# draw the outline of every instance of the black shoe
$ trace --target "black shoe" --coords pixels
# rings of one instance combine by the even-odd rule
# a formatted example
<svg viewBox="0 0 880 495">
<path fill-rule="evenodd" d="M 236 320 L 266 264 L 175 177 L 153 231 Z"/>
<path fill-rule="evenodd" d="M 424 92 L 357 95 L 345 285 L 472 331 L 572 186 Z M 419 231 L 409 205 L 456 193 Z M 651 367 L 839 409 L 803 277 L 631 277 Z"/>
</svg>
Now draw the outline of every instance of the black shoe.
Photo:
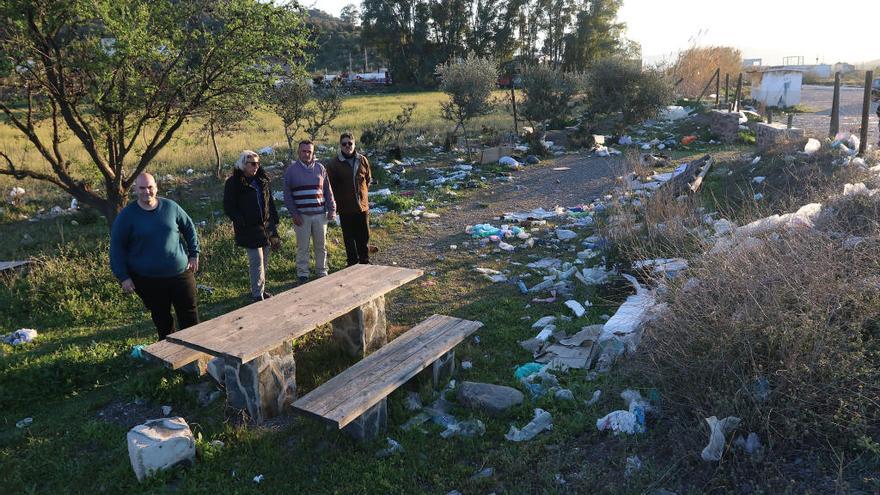
<svg viewBox="0 0 880 495">
<path fill-rule="evenodd" d="M 263 291 L 263 297 L 262 295 L 263 300 L 273 297 L 273 296 L 271 293 Z"/>
<path fill-rule="evenodd" d="M 309 278 L 305 276 L 300 276 L 298 279 L 299 283 L 302 284 L 307 283 L 309 280 Z"/>
</svg>

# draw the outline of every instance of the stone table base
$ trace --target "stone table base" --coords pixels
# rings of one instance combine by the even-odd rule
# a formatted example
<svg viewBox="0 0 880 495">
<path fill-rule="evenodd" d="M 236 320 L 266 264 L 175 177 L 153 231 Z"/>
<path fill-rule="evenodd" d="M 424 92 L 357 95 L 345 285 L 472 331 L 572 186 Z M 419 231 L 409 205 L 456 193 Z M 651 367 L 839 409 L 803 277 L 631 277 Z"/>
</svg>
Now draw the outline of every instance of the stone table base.
<svg viewBox="0 0 880 495">
<path fill-rule="evenodd" d="M 224 378 L 227 395 L 227 405 L 231 408 L 241 410 L 249 415 L 250 419 L 258 424 L 279 414 L 290 406 L 296 397 L 295 364 L 291 343 L 287 342 L 273 351 L 262 355 L 245 364 L 233 359 L 224 359 Z"/>
<path fill-rule="evenodd" d="M 385 313 L 385 296 L 381 296 L 332 321 L 333 331 L 333 336 L 346 352 L 354 357 L 363 357 L 381 347 L 387 343 L 387 329 Z"/>
</svg>

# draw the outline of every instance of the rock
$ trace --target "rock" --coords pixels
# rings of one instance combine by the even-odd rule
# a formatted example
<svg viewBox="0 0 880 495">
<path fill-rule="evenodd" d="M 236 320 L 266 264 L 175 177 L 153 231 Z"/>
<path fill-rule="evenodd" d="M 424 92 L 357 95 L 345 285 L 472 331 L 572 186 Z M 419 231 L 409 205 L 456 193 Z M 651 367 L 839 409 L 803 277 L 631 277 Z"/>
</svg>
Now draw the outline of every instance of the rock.
<svg viewBox="0 0 880 495">
<path fill-rule="evenodd" d="M 458 400 L 463 404 L 468 407 L 482 410 L 492 415 L 499 415 L 511 407 L 522 403 L 524 398 L 523 394 L 518 390 L 510 387 L 483 383 L 469 382 L 465 381 L 460 384 L 457 394 Z"/>
<path fill-rule="evenodd" d="M 138 480 L 142 480 L 156 471 L 169 468 L 179 464 L 191 464 L 195 462 L 195 441 L 192 433 L 186 421 L 180 417 L 175 417 L 148 421 L 131 429 L 127 434 L 128 448 L 131 463 Z"/>
<path fill-rule="evenodd" d="M 577 233 L 571 230 L 563 229 L 556 229 L 556 234 L 558 239 L 565 241 L 571 240 L 577 237 Z"/>
<path fill-rule="evenodd" d="M 526 158 L 526 163 L 534 165 L 540 163 L 540 159 L 537 156 L 533 155 L 528 155 Z"/>
</svg>

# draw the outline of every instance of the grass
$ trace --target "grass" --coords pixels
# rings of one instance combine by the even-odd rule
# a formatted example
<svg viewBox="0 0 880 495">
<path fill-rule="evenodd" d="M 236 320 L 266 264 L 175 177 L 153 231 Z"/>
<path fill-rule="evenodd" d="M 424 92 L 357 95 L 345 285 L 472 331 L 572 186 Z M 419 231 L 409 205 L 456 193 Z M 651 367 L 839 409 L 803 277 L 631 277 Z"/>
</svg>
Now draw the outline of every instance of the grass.
<svg viewBox="0 0 880 495">
<path fill-rule="evenodd" d="M 385 445 L 384 437 L 362 446 L 305 418 L 288 416 L 274 427 L 244 427 L 227 418 L 220 402 L 200 407 L 187 387 L 197 380 L 130 357 L 132 346 L 155 341 L 155 330 L 137 298 L 123 296 L 108 270 L 106 226 L 100 216 L 88 211 L 37 222 L 22 219 L 63 200 L 63 195 L 26 181 L 27 197 L 23 205 L 5 205 L 0 216 L 0 259 L 36 258 L 37 262 L 28 275 L 5 278 L 0 284 L 0 328 L 4 333 L 22 327 L 37 328 L 41 335 L 35 343 L 15 348 L 0 344 L 0 463 L 5 467 L 4 493 L 142 493 L 165 492 L 431 493 L 501 491 L 516 493 L 549 492 L 602 485 L 619 474 L 620 461 L 601 467 L 583 464 L 581 455 L 597 444 L 618 459 L 631 446 L 648 440 L 611 440 L 595 431 L 595 420 L 620 402 L 614 393 L 623 386 L 610 375 L 588 383 L 579 372 L 559 373 L 560 381 L 580 398 L 588 398 L 598 386 L 607 392 L 605 398 L 593 406 L 559 402 L 547 397 L 527 402 L 500 419 L 460 409 L 452 411 L 459 419 L 480 418 L 488 427 L 484 437 L 441 439 L 436 424 L 409 433 L 397 428 L 413 414 L 403 409 L 404 390 L 390 396 L 388 435 L 402 444 L 406 453 L 379 461 L 373 454 Z M 531 309 L 513 285 L 492 285 L 472 271 L 475 253 L 461 251 L 446 256 L 433 274 L 391 293 L 386 307 L 394 336 L 434 312 L 484 321 L 479 342 L 470 339 L 456 349 L 457 359 L 472 361 L 473 369 L 460 371 L 457 378 L 517 386 L 512 370 L 532 358 L 517 342 L 533 336 L 529 321 L 543 314 L 568 314 L 561 302 Z M 248 303 L 246 257 L 232 242 L 231 225 L 221 216 L 220 186 L 210 175 L 207 147 L 201 139 L 183 134 L 156 159 L 163 194 L 181 203 L 200 226 L 203 253 L 198 282 L 214 290 L 198 293 L 203 321 Z M 138 485 L 126 456 L 125 433 L 134 423 L 121 412 L 142 419 L 157 417 L 160 405 L 170 405 L 189 422 L 197 438 L 198 462 L 193 468 L 168 471 Z M 430 109 L 442 99 L 439 93 L 409 93 L 400 95 L 360 96 L 346 101 L 347 114 L 337 125 L 349 127 L 396 113 L 398 105 L 411 98 L 418 104 L 413 131 L 422 134 L 441 133 L 445 125 Z M 298 383 L 304 393 L 351 364 L 339 355 L 325 328 L 296 344 Z M 286 219 L 280 228 L 285 246 L 270 259 L 267 279 L 270 293 L 290 288 L 293 277 L 295 243 Z M 255 148 L 281 140 L 276 120 L 264 112 L 257 117 L 262 126 L 224 140 L 224 155 L 231 158 L 241 147 Z M 378 220 L 372 239 L 381 247 L 423 233 L 424 226 L 391 212 Z M 532 417 L 533 407 L 542 407 L 554 414 L 554 430 L 530 442 L 515 444 L 501 439 L 511 425 L 524 426 Z M 388 205 L 401 210 L 423 203 L 440 212 L 454 199 L 441 189 L 428 193 L 417 190 L 412 198 L 395 194 Z M 345 266 L 340 230 L 331 226 L 328 243 L 331 271 Z M 481 265 L 502 268 L 508 263 L 501 254 L 482 249 Z M 598 321 L 599 312 L 609 312 L 619 301 L 597 301 L 585 323 Z M 479 124 L 501 126 L 505 116 L 501 112 L 483 118 Z M 495 475 L 479 480 L 470 477 L 485 467 L 494 467 Z M 34 419 L 31 427 L 19 429 L 14 424 L 26 416 Z M 597 296 L 579 287 L 578 299 Z M 425 401 L 431 400 L 431 392 L 423 386 L 419 390 Z M 623 484 L 616 492 L 629 493 L 631 485 Z M 524 263 L 531 259 L 525 253 L 514 260 Z M 252 479 L 261 473 L 265 480 L 258 485 Z M 188 167 L 200 171 L 190 175 L 183 173 Z M 571 332 L 581 323 L 564 326 Z"/>
</svg>

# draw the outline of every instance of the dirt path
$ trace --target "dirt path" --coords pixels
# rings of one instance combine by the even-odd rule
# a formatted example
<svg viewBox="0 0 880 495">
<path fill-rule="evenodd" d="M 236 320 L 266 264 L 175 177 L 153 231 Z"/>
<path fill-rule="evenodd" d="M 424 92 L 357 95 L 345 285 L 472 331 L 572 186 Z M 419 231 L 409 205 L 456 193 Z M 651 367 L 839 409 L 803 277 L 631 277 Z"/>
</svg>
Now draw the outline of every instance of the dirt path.
<svg viewBox="0 0 880 495">
<path fill-rule="evenodd" d="M 514 181 L 510 183 L 492 183 L 489 188 L 480 190 L 443 212 L 440 218 L 433 220 L 422 220 L 426 232 L 411 235 L 403 234 L 395 244 L 385 244 L 374 257 L 375 263 L 388 264 L 395 262 L 401 266 L 424 268 L 435 263 L 437 255 L 448 250 L 448 246 L 463 234 L 465 225 L 479 223 L 499 223 L 492 219 L 508 212 L 526 211 L 540 207 L 550 209 L 556 206 L 572 206 L 590 202 L 610 189 L 614 183 L 616 165 L 619 159 L 592 157 L 578 154 L 565 156 L 552 160 L 546 160 L 539 164 L 514 173 Z M 552 170 L 567 166 L 569 170 Z"/>
</svg>

